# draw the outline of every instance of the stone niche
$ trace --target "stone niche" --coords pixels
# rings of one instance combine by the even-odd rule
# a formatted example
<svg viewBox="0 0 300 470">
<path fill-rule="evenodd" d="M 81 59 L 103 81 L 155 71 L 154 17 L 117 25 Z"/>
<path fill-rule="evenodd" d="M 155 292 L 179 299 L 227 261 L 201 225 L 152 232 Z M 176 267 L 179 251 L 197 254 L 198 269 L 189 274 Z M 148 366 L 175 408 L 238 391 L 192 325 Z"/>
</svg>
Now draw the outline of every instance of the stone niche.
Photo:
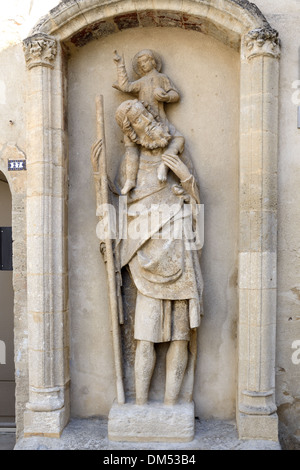
<svg viewBox="0 0 300 470">
<path fill-rule="evenodd" d="M 62 3 L 41 20 L 24 44 L 25 57 L 28 67 L 28 184 L 27 195 L 28 253 L 39 253 L 39 260 L 28 264 L 29 376 L 29 400 L 25 414 L 25 436 L 41 435 L 56 437 L 60 435 L 69 418 L 108 415 L 116 395 L 114 360 L 105 269 L 96 235 L 96 204 L 89 150 L 96 138 L 96 120 L 95 97 L 100 94 L 104 96 L 108 173 L 113 180 L 123 154 L 122 135 L 114 119 L 116 107 L 127 97 L 111 87 L 117 78 L 112 57 L 115 49 L 124 54 L 128 72 L 133 76 L 131 58 L 141 49 L 153 49 L 162 57 L 163 71 L 171 77 L 181 93 L 181 102 L 167 105 L 168 118 L 185 137 L 186 147 L 196 169 L 205 216 L 204 246 L 201 261 L 204 283 L 204 315 L 198 335 L 198 353 L 194 391 L 195 415 L 201 418 L 237 419 L 240 438 L 277 440 L 277 418 L 274 397 L 274 368 L 276 312 L 276 199 L 278 66 L 279 52 L 278 35 L 254 5 L 244 1 L 224 0 L 169 2 L 150 2 L 75 0 Z M 154 376 L 150 393 L 153 398 L 160 397 L 160 375 Z M 132 396 L 131 377 L 132 371 L 129 366 L 124 379 L 126 394 Z"/>
<path fill-rule="evenodd" d="M 69 116 L 69 247 L 70 305 L 72 357 L 71 376 L 72 388 L 71 409 L 75 415 L 83 416 L 105 414 L 110 409 L 114 392 L 111 339 L 109 335 L 109 309 L 105 286 L 106 278 L 104 262 L 99 254 L 98 240 L 95 236 L 95 201 L 92 171 L 89 159 L 91 143 L 96 139 L 95 96 L 100 93 L 104 96 L 107 155 L 110 176 L 113 181 L 123 154 L 122 135 L 114 118 L 115 109 L 130 95 L 115 90 L 112 85 L 116 80 L 116 68 L 112 59 L 112 52 L 116 49 L 125 54 L 127 67 L 133 77 L 131 60 L 138 50 L 149 48 L 159 52 L 163 61 L 163 72 L 170 76 L 180 91 L 182 98 L 178 104 L 169 105 L 167 112 L 170 120 L 186 139 L 186 150 L 192 157 L 199 179 L 201 201 L 205 211 L 205 247 L 201 258 L 205 287 L 204 317 L 199 332 L 198 362 L 194 397 L 197 416 L 231 418 L 235 416 L 236 370 L 236 344 L 238 308 L 237 299 L 238 166 L 239 102 L 239 54 L 215 39 L 197 32 L 171 28 L 148 28 L 147 33 L 142 29 L 127 30 L 89 43 L 72 56 L 69 62 L 69 92 L 68 96 Z M 157 388 L 153 383 L 153 395 Z"/>
</svg>

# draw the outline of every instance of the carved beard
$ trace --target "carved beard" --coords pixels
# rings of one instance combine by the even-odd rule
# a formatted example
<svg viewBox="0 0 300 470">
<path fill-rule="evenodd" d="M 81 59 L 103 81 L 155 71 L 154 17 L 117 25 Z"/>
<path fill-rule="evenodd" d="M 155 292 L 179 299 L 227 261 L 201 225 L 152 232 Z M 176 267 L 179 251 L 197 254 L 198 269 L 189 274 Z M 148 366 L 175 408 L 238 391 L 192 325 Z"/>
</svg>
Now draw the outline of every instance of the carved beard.
<svg viewBox="0 0 300 470">
<path fill-rule="evenodd" d="M 151 123 L 145 130 L 145 132 L 139 137 L 139 141 L 140 145 L 148 149 L 154 149 L 161 148 L 165 148 L 171 138 L 167 128 L 159 123 L 154 123 L 156 124 Z"/>
</svg>

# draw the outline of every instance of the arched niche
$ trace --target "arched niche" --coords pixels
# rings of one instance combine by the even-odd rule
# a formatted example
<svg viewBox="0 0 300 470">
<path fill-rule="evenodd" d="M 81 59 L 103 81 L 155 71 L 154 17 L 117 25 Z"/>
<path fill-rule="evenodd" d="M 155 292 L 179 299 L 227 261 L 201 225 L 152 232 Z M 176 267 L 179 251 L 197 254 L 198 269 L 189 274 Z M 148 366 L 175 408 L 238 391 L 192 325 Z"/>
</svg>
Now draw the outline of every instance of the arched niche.
<svg viewBox="0 0 300 470">
<path fill-rule="evenodd" d="M 28 184 L 27 189 L 27 232 L 28 254 L 35 253 L 34 257 L 28 259 L 28 321 L 30 334 L 29 351 L 29 399 L 25 416 L 25 436 L 38 435 L 59 436 L 69 418 L 69 379 L 68 304 L 67 225 L 66 216 L 67 208 L 68 146 L 66 118 L 67 57 L 75 49 L 85 46 L 88 42 L 120 31 L 151 27 L 175 27 L 207 34 L 239 52 L 240 60 L 239 194 L 238 273 L 239 305 L 238 332 L 238 355 L 237 420 L 240 438 L 277 439 L 277 420 L 275 398 L 276 269 L 277 191 L 277 145 L 278 85 L 280 46 L 278 35 L 255 5 L 243 0 L 208 0 L 158 1 L 128 0 L 103 1 L 91 0 L 71 0 L 62 2 L 38 23 L 24 43 L 25 58 L 28 70 L 27 125 Z"/>
</svg>

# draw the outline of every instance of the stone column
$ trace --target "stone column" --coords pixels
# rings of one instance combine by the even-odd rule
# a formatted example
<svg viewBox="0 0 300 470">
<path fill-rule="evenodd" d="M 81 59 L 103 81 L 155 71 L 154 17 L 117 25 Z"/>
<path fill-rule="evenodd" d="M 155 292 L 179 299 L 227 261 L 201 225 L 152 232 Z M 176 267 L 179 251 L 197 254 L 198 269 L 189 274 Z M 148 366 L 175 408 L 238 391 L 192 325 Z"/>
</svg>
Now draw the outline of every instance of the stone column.
<svg viewBox="0 0 300 470">
<path fill-rule="evenodd" d="M 240 233 L 239 256 L 239 364 L 238 404 L 238 425 L 240 438 L 278 440 L 278 424 L 275 400 L 275 368 L 276 322 L 277 208 L 277 151 L 278 129 L 278 85 L 280 46 L 277 32 L 269 27 L 251 31 L 243 38 L 242 47 L 241 71 L 240 184 Z"/>
<path fill-rule="evenodd" d="M 27 270 L 28 311 L 29 397 L 24 418 L 24 437 L 34 435 L 58 437 L 67 423 L 69 414 L 68 395 L 69 372 L 68 367 L 67 308 L 67 277 L 65 212 L 66 208 L 66 161 L 64 147 L 65 133 L 63 105 L 64 101 L 63 54 L 55 39 L 44 34 L 37 34 L 26 39 L 23 44 L 26 63 L 28 69 L 27 118 Z"/>
</svg>

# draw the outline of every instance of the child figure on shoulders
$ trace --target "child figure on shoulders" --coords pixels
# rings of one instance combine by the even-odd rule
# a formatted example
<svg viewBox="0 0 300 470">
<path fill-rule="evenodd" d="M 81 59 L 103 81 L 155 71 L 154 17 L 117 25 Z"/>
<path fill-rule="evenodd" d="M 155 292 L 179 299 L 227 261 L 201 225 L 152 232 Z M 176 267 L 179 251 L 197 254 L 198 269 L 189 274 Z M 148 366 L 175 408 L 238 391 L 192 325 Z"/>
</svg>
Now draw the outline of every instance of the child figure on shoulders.
<svg viewBox="0 0 300 470">
<path fill-rule="evenodd" d="M 129 81 L 125 65 L 124 59 L 120 57 L 116 51 L 114 51 L 114 61 L 117 66 L 117 83 L 112 86 L 123 92 L 131 93 L 138 96 L 138 100 L 142 102 L 149 110 L 156 120 L 169 127 L 172 137 L 170 143 L 164 152 L 165 155 L 177 155 L 183 151 L 184 145 L 184 137 L 168 122 L 164 108 L 164 103 L 178 102 L 180 98 L 179 92 L 169 78 L 164 74 L 160 72 L 162 63 L 159 56 L 152 50 L 146 49 L 137 53 L 133 60 L 133 67 L 135 71 L 140 78 L 134 81 Z M 138 153 L 131 148 L 126 151 L 125 160 L 126 181 L 121 194 L 126 194 L 135 187 L 136 178 L 138 169 Z M 159 165 L 157 174 L 159 181 L 165 182 L 167 178 L 168 168 L 163 162 Z"/>
</svg>

